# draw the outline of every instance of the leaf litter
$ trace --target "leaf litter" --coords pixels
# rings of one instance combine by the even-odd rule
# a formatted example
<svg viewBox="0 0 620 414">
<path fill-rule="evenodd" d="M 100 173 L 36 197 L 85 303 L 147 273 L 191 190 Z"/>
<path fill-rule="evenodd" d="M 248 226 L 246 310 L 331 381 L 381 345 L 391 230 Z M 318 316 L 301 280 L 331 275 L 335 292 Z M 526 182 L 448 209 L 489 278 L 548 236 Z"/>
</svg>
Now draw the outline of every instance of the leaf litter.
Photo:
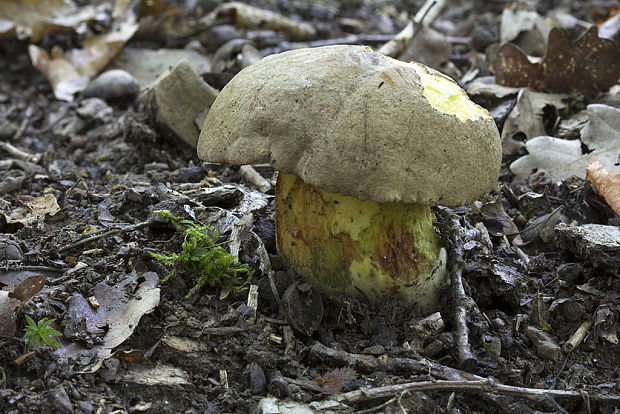
<svg viewBox="0 0 620 414">
<path fill-rule="evenodd" d="M 618 88 L 592 82 L 583 99 L 545 92 L 555 84 L 545 77 L 543 91 L 530 90 L 529 84 L 501 86 L 502 73 L 493 73 L 493 39 L 502 38 L 523 46 L 530 54 L 540 50 L 548 16 L 558 16 L 561 11 L 509 11 L 489 5 L 492 25 L 476 12 L 474 4 L 458 3 L 419 15 L 427 30 L 416 29 L 410 17 L 395 5 L 351 8 L 344 3 L 326 2 L 306 7 L 287 2 L 279 11 L 238 3 L 218 3 L 209 8 L 151 2 L 152 10 L 105 6 L 93 20 L 88 7 L 69 4 L 68 15 L 84 13 L 80 24 L 43 32 L 34 16 L 20 26 L 2 16 L 0 31 L 6 39 L 23 32 L 48 65 L 60 63 L 63 70 L 48 70 L 45 80 L 33 67 L 25 44 L 0 39 L 0 51 L 12 58 L 0 61 L 0 222 L 0 316 L 0 340 L 6 378 L 0 409 L 21 412 L 46 409 L 91 412 L 123 406 L 132 411 L 183 411 L 192 406 L 219 412 L 281 412 L 286 409 L 348 412 L 376 407 L 413 412 L 457 407 L 461 411 L 586 411 L 582 391 L 587 390 L 591 407 L 602 410 L 617 406 L 617 337 L 620 294 L 614 259 L 618 257 L 616 196 Z M 154 120 L 153 112 L 138 109 L 139 95 L 120 103 L 106 97 L 83 99 L 82 83 L 106 69 L 121 68 L 136 79 L 142 91 L 163 71 L 188 57 L 195 76 L 219 89 L 253 57 L 301 46 L 328 44 L 335 38 L 355 43 L 367 38 L 377 48 L 405 28 L 394 52 L 425 56 L 463 82 L 475 99 L 491 111 L 503 134 L 505 150 L 500 187 L 494 195 L 471 206 L 435 211 L 457 257 L 454 277 L 463 290 L 446 293 L 440 314 L 419 316 L 405 304 L 394 301 L 373 305 L 359 298 L 322 297 L 321 308 L 304 315 L 287 311 L 287 287 L 300 284 L 275 251 L 273 212 L 274 170 L 263 164 L 239 168 L 200 162 L 178 132 Z M 157 284 L 170 270 L 152 258 L 151 252 L 179 252 L 184 238 L 152 213 L 164 209 L 202 226 L 217 228 L 221 245 L 255 271 L 248 290 L 236 292 L 207 287 L 187 301 L 183 296 L 194 285 L 179 277 Z M 36 320 L 55 317 L 63 334 L 57 351 L 40 349 L 30 354 L 15 336 L 23 327 L 26 314 Z M 491 34 L 489 46 L 472 48 L 473 29 L 482 29 Z M 562 70 L 560 78 L 572 86 L 586 84 L 579 71 Z M 309 335 L 295 328 L 307 317 L 322 315 Z M 370 32 L 354 36 L 339 17 L 359 19 L 358 29 Z M 591 19 L 585 9 L 561 24 L 579 33 L 574 21 Z M 566 50 L 571 41 L 556 43 L 547 44 L 547 56 Z M 431 29 L 440 35 L 440 48 L 424 40 Z M 192 110 L 185 115 L 192 127 L 202 115 Z M 525 72 L 538 78 L 540 67 L 527 63 Z M 607 43 L 591 38 L 602 54 L 609 54 Z M 319 294 L 303 284 L 297 297 Z M 110 30 L 115 25 L 127 25 L 116 40 Z M 603 166 L 591 164 L 587 182 L 585 169 L 595 154 Z M 570 49 L 583 60 L 584 47 Z M 462 391 L 454 400 L 448 391 Z M 44 12 L 44 21 L 57 18 Z M 598 72 L 586 76 L 602 79 Z"/>
</svg>

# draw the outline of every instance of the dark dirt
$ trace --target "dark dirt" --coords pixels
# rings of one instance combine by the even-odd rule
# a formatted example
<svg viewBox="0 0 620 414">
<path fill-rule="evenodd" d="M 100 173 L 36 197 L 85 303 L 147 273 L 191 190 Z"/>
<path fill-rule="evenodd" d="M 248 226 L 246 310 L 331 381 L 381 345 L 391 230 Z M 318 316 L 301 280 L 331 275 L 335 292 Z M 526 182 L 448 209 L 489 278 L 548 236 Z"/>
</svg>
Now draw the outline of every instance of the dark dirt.
<svg viewBox="0 0 620 414">
<path fill-rule="evenodd" d="M 100 282 L 113 286 L 133 275 L 156 272 L 160 279 L 170 271 L 148 253 L 179 251 L 182 238 L 167 222 L 154 218 L 153 210 L 165 209 L 206 224 L 215 222 L 222 210 L 235 210 L 245 198 L 241 191 L 215 192 L 213 197 L 195 194 L 206 187 L 243 184 L 237 168 L 201 162 L 187 144 L 130 129 L 124 115 L 135 110 L 136 103 L 111 103 L 112 115 L 79 116 L 84 99 L 69 103 L 56 100 L 47 80 L 29 64 L 26 43 L 0 39 L 0 139 L 41 158 L 33 162 L 19 160 L 0 150 L 0 211 L 7 214 L 42 195 L 54 195 L 61 210 L 31 224 L 11 223 L 0 213 L 0 275 L 3 281 L 35 274 L 45 276 L 45 288 L 14 311 L 16 334 L 0 338 L 0 412 L 119 413 L 244 413 L 253 411 L 267 395 L 300 402 L 323 401 L 338 393 L 400 383 L 456 378 L 415 364 L 429 361 L 508 385 L 549 390 L 572 390 L 584 393 L 582 398 L 526 398 L 489 393 L 436 391 L 392 395 L 397 399 L 371 412 L 574 412 L 615 413 L 620 409 L 620 403 L 598 400 L 588 395 L 620 396 L 620 348 L 606 337 L 620 316 L 620 280 L 616 272 L 595 267 L 579 258 L 555 240 L 525 233 L 532 221 L 562 206 L 565 217 L 578 223 L 619 224 L 618 218 L 587 181 L 574 179 L 562 187 L 544 179 L 514 186 L 505 158 L 500 188 L 482 204 L 501 198 L 502 217 L 475 206 L 453 210 L 465 230 L 486 228 L 489 234 L 464 240 L 462 273 L 465 290 L 478 307 L 466 319 L 474 364 L 460 364 L 453 294 L 448 289 L 441 302 L 442 327 L 421 324 L 412 306 L 394 300 L 371 304 L 363 298 L 338 298 L 323 294 L 321 308 L 309 306 L 307 320 L 299 322 L 300 314 L 277 304 L 249 241 L 243 245 L 241 259 L 254 267 L 252 283 L 259 286 L 258 311 L 255 322 L 246 304 L 247 290 L 221 298 L 219 289 L 207 287 L 189 299 L 184 297 L 194 284 L 178 276 L 162 286 L 159 305 L 140 319 L 131 337 L 113 349 L 126 352 L 105 360 L 95 373 L 79 372 L 89 364 L 64 358 L 45 347 L 19 362 L 27 347 L 21 338 L 26 313 L 35 319 L 56 318 L 55 328 L 76 335 L 62 338 L 63 347 L 74 341 L 87 350 L 100 343 L 109 326 L 93 331 L 70 317 L 70 299 L 79 294 L 89 299 Z M 307 3 L 283 1 L 276 10 L 317 24 L 319 39 L 342 36 L 353 20 L 375 22 L 379 6 L 361 1 Z M 267 205 L 254 216 L 253 231 L 260 236 L 270 256 L 280 297 L 296 278 L 275 252 L 272 196 L 266 195 Z M 537 331 L 548 334 L 561 348 L 583 322 L 595 321 L 583 343 L 568 354 L 538 342 Z M 89 232 L 145 223 L 133 230 L 114 233 L 83 245 L 71 245 Z M 383 397 L 350 404 L 356 411 L 378 406 L 391 398 Z M 510 232 L 504 231 L 508 221 L 515 225 L 524 242 L 519 251 Z M 387 6 L 415 12 L 420 2 L 391 2 Z M 302 291 L 291 295 L 298 299 L 316 293 L 301 281 Z M 328 355 L 317 344 L 358 356 Z M 44 40 L 43 45 L 72 40 L 58 34 Z M 527 205 L 527 191 L 544 196 Z M 311 329 L 319 312 L 323 313 L 318 330 Z M 371 24 L 368 34 L 383 33 Z M 400 20 L 392 26 L 394 33 L 402 27 Z"/>
</svg>

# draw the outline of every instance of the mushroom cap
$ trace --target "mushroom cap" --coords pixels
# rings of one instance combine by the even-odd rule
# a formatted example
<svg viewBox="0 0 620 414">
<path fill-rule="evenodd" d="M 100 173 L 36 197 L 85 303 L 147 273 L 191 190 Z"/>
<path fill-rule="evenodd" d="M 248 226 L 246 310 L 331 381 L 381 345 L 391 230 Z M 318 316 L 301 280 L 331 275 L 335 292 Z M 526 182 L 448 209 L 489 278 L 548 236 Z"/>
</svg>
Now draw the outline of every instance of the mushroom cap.
<svg viewBox="0 0 620 414">
<path fill-rule="evenodd" d="M 341 45 L 293 50 L 268 56 L 238 73 L 221 91 L 207 115 L 198 143 L 198 156 L 204 160 L 237 164 L 250 164 L 267 159 L 278 170 L 298 176 L 307 183 L 328 191 L 377 202 L 398 202 L 431 205 L 461 205 L 479 198 L 495 187 L 501 162 L 501 141 L 495 124 L 489 112 L 470 101 L 464 91 L 450 78 L 421 64 L 400 62 L 362 46 Z"/>
</svg>

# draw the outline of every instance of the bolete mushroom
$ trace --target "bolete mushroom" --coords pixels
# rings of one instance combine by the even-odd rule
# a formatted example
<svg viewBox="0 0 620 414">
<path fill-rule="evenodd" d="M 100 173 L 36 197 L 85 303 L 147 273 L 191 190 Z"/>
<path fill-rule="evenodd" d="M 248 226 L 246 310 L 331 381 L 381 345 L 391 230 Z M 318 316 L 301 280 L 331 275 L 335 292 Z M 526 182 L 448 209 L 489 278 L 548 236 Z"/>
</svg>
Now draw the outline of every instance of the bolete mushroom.
<svg viewBox="0 0 620 414">
<path fill-rule="evenodd" d="M 501 142 L 495 123 L 487 111 L 469 100 L 464 91 L 450 78 L 421 64 L 402 62 L 372 51 L 369 47 L 344 45 L 294 50 L 266 57 L 239 72 L 221 92 L 208 113 L 198 143 L 198 154 L 201 159 L 234 164 L 248 164 L 267 159 L 279 172 L 276 190 L 276 234 L 278 251 L 292 268 L 315 284 L 331 292 L 362 293 L 371 299 L 396 295 L 418 304 L 421 311 L 435 310 L 445 276 L 446 255 L 433 224 L 431 205 L 455 206 L 471 202 L 495 187 L 501 160 Z"/>
</svg>

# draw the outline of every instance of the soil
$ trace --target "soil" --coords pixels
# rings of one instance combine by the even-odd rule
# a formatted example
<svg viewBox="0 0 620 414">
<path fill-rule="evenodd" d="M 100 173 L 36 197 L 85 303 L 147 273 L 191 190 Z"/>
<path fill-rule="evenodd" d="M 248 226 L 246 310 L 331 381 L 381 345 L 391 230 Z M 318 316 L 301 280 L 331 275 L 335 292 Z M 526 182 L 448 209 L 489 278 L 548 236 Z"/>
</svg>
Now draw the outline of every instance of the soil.
<svg viewBox="0 0 620 414">
<path fill-rule="evenodd" d="M 0 280 L 10 291 L 27 276 L 43 275 L 45 287 L 14 309 L 15 334 L 0 338 L 0 411 L 8 413 L 58 412 L 63 413 L 252 413 L 267 396 L 298 403 L 324 402 L 349 391 L 421 381 L 491 378 L 494 382 L 526 389 L 578 391 L 581 398 L 549 396 L 530 398 L 491 391 L 437 390 L 402 392 L 350 402 L 340 412 L 578 412 L 612 413 L 620 410 L 620 403 L 595 396 L 620 396 L 620 347 L 611 340 L 620 312 L 620 280 L 617 272 L 580 259 L 559 240 L 526 235 L 532 221 L 560 208 L 567 221 L 618 226 L 618 218 L 587 181 L 574 178 L 561 185 L 544 178 L 515 186 L 508 165 L 516 156 L 505 157 L 499 189 L 474 206 L 435 211 L 452 259 L 463 259 L 451 269 L 461 274 L 465 295 L 474 301 L 466 318 L 472 359 L 463 358 L 459 326 L 460 298 L 453 283 L 443 296 L 439 315 L 418 315 L 414 306 L 394 299 L 371 304 L 365 297 L 338 297 L 318 292 L 289 270 L 276 253 L 272 194 L 262 194 L 251 225 L 238 234 L 218 221 L 228 213 L 243 218 L 240 207 L 248 198 L 250 185 L 242 180 L 238 167 L 201 162 L 192 147 L 157 132 L 153 136 L 129 127 L 127 115 L 137 111 L 137 102 L 108 102 L 111 113 L 85 112 L 82 96 L 70 103 L 56 100 L 48 81 L 29 63 L 26 42 L 0 39 L 0 139 L 40 158 L 25 160 L 0 151 Z M 161 280 L 171 270 L 149 254 L 179 252 L 184 238 L 165 220 L 152 213 L 160 208 L 204 224 L 220 226 L 220 240 L 226 243 L 243 236 L 239 259 L 253 267 L 252 285 L 258 285 L 258 310 L 247 305 L 248 290 L 225 292 L 208 285 L 187 299 L 194 282 L 180 275 L 159 286 L 159 302 L 129 325 L 129 338 L 113 346 L 114 356 L 98 360 L 95 353 L 112 326 L 103 322 L 95 329 L 86 318 L 98 310 L 91 300 L 91 313 L 76 312 L 75 298 L 100 298 L 98 289 L 106 285 L 120 306 L 132 300 L 153 271 Z M 379 7 L 363 1 L 285 2 L 261 2 L 263 7 L 302 18 L 319 26 L 317 40 L 344 36 L 355 22 L 374 21 Z M 30 354 L 22 337 L 26 314 L 37 320 L 54 317 L 64 352 L 41 346 Z M 7 221 L 6 215 L 21 207 L 30 208 L 52 194 L 60 210 L 25 223 Z M 584 340 L 570 353 L 561 349 L 584 322 L 593 321 Z M 277 303 L 259 254 L 260 242 L 267 252 L 281 303 Z M 469 239 L 448 236 L 448 221 L 456 217 Z M 50 34 L 42 44 L 72 43 L 74 34 Z M 405 11 L 417 11 L 416 2 L 389 2 L 380 7 L 400 7 Z M 75 243 L 91 234 L 121 228 L 87 243 Z M 192 39 L 152 44 L 152 48 L 182 46 Z M 525 243 L 515 243 L 515 235 L 504 230 L 512 222 Z M 392 32 L 402 29 L 403 21 L 393 19 Z M 466 19 L 456 7 L 454 21 Z M 201 191 L 212 188 L 211 197 Z"/>
</svg>

